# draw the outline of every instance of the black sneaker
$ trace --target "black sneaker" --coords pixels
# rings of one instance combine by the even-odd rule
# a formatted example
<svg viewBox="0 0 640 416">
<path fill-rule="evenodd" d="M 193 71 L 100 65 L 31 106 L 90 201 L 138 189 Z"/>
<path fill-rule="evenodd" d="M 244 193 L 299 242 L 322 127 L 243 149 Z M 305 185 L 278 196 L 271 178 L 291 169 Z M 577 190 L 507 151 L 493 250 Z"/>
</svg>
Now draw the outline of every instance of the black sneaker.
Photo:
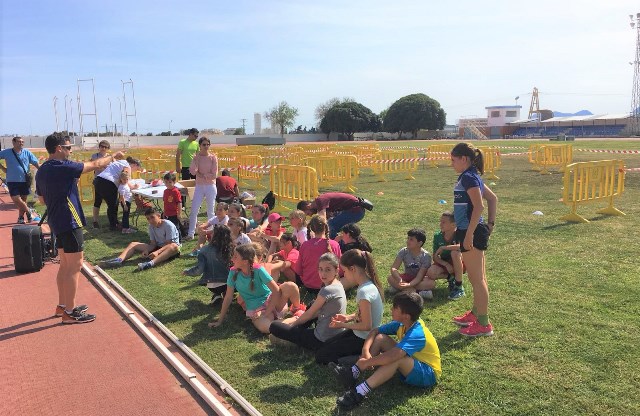
<svg viewBox="0 0 640 416">
<path fill-rule="evenodd" d="M 74 309 L 70 315 L 65 311 L 62 317 L 62 324 L 76 324 L 92 322 L 96 319 L 96 315 L 84 313 Z"/>
<path fill-rule="evenodd" d="M 330 362 L 328 365 L 331 370 L 333 371 L 336 378 L 346 388 L 352 388 L 356 386 L 357 379 L 353 377 L 353 373 L 351 368 L 347 366 L 342 366 L 344 365 L 333 363 L 335 362 Z"/>
<path fill-rule="evenodd" d="M 336 401 L 337 405 L 341 407 L 342 409 L 346 410 L 350 410 L 358 406 L 366 398 L 356 392 L 355 388 L 351 388 L 351 389 L 347 391 L 340 397 Z"/>
<path fill-rule="evenodd" d="M 33 220 L 32 216 L 30 212 L 27 212 L 26 215 L 27 220 L 26 223 L 31 223 Z"/>
<path fill-rule="evenodd" d="M 23 217 L 19 217 L 17 221 L 17 224 L 25 224 L 24 218 Z"/>
<path fill-rule="evenodd" d="M 93 225 L 93 229 L 100 229 L 100 224 L 97 222 L 93 222 L 92 227 Z"/>
</svg>

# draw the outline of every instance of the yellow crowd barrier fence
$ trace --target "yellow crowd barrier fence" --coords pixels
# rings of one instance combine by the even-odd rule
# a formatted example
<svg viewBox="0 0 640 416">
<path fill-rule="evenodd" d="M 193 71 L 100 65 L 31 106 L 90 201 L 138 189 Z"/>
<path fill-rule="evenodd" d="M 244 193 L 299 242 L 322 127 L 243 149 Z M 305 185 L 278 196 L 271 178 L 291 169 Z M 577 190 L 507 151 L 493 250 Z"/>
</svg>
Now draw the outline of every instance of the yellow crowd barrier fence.
<svg viewBox="0 0 640 416">
<path fill-rule="evenodd" d="M 625 214 L 613 206 L 614 198 L 619 196 L 624 192 L 625 169 L 623 160 L 601 160 L 603 161 L 580 162 L 567 165 L 565 169 L 563 181 L 564 186 L 563 195 L 563 203 L 571 208 L 571 212 L 559 219 L 570 222 L 586 223 L 590 221 L 577 214 L 577 205 L 602 201 L 608 201 L 608 207 L 595 211 L 599 214 L 619 216 Z"/>
<path fill-rule="evenodd" d="M 270 176 L 270 187 L 276 198 L 276 203 L 275 210 L 285 211 L 289 209 L 283 205 L 283 201 L 295 203 L 301 200 L 313 200 L 319 195 L 318 188 L 318 179 L 316 171 L 312 167 L 304 166 L 277 165 L 271 169 Z"/>
<path fill-rule="evenodd" d="M 501 157 L 500 153 L 499 148 L 495 147 L 486 147 L 482 146 L 477 148 L 482 151 L 483 156 L 484 168 L 484 173 L 483 177 L 486 179 L 491 179 L 495 180 L 500 179 L 496 174 L 496 172 L 501 166 Z"/>
<path fill-rule="evenodd" d="M 416 150 L 381 150 L 376 156 L 372 164 L 373 173 L 377 175 L 380 181 L 386 181 L 385 174 L 402 173 L 406 173 L 405 179 L 410 180 L 414 180 L 412 173 L 416 171 L 418 166 L 418 154 Z"/>
<path fill-rule="evenodd" d="M 239 186 L 244 187 L 249 186 L 248 181 L 253 181 L 256 185 L 254 189 L 265 189 L 261 182 L 265 169 L 263 166 L 263 161 L 261 156 L 257 155 L 240 155 L 236 157 L 236 161 L 238 168 L 238 178 Z"/>
<path fill-rule="evenodd" d="M 549 167 L 557 167 L 559 172 L 563 172 L 566 166 L 573 162 L 573 148 L 571 144 L 532 144 L 529 149 L 529 162 L 534 165 L 533 169 L 540 171 L 541 174 L 551 174 L 548 170 Z"/>
<path fill-rule="evenodd" d="M 357 189 L 353 183 L 359 177 L 357 158 L 352 155 L 340 155 L 339 157 L 333 156 L 321 156 L 309 157 L 302 159 L 302 165 L 311 167 L 315 169 L 320 186 L 332 186 L 344 184 L 343 192 L 354 193 Z"/>
<path fill-rule="evenodd" d="M 82 204 L 89 203 L 94 203 L 94 190 L 93 181 L 95 176 L 93 172 L 88 172 L 81 175 L 77 184 L 80 199 Z"/>
<path fill-rule="evenodd" d="M 456 144 L 438 144 L 429 146 L 426 151 L 426 156 L 429 161 L 429 165 L 434 168 L 436 168 L 440 165 L 448 166 L 450 163 L 450 153 L 455 145 Z"/>
</svg>

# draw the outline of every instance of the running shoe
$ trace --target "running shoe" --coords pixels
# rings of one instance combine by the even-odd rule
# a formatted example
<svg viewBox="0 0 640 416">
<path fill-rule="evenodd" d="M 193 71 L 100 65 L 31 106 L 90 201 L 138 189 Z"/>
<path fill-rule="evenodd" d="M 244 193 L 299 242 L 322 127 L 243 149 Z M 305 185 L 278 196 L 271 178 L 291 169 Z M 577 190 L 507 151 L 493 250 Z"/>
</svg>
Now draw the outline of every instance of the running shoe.
<svg viewBox="0 0 640 416">
<path fill-rule="evenodd" d="M 149 260 L 148 262 L 144 262 L 138 263 L 138 269 L 141 271 L 147 270 L 153 267 L 153 265 Z"/>
<path fill-rule="evenodd" d="M 194 250 L 188 254 L 187 253 L 187 257 L 197 257 L 200 252 L 200 251 L 201 250 L 197 249 L 195 250 Z"/>
<path fill-rule="evenodd" d="M 25 221 L 23 217 L 19 217 L 17 221 L 17 224 L 25 224 Z"/>
<path fill-rule="evenodd" d="M 121 267 L 123 263 L 122 259 L 118 257 L 115 258 L 107 260 L 102 263 L 103 267 L 110 268 L 114 268 Z"/>
<path fill-rule="evenodd" d="M 453 322 L 458 325 L 464 327 L 466 327 L 472 324 L 477 321 L 477 317 L 469 310 L 464 314 L 453 318 Z"/>
<path fill-rule="evenodd" d="M 358 379 L 354 378 L 352 369 L 348 366 L 334 363 L 335 362 L 331 362 L 327 365 L 333 372 L 337 380 L 346 388 L 351 388 L 355 387 Z"/>
<path fill-rule="evenodd" d="M 351 389 L 347 391 L 340 397 L 336 401 L 337 405 L 341 408 L 348 411 L 353 409 L 359 405 L 366 398 L 355 391 L 355 388 L 351 388 Z"/>
<path fill-rule="evenodd" d="M 433 292 L 430 290 L 423 290 L 418 292 L 418 294 L 425 300 L 432 300 L 434 296 L 433 297 Z"/>
<path fill-rule="evenodd" d="M 65 311 L 63 307 L 59 305 L 56 306 L 54 317 L 62 317 Z M 88 310 L 88 306 L 83 304 L 84 305 L 79 305 L 75 307 L 72 311 L 73 312 L 77 311 L 80 313 L 84 313 Z"/>
<path fill-rule="evenodd" d="M 74 309 L 70 315 L 65 311 L 62 317 L 62 324 L 76 324 L 92 322 L 96 319 L 96 316 L 92 314 L 82 313 Z"/>
<path fill-rule="evenodd" d="M 494 334 L 492 324 L 490 323 L 485 326 L 481 325 L 477 320 L 468 326 L 459 330 L 459 333 L 462 335 L 471 337 L 486 336 L 491 336 Z"/>
<path fill-rule="evenodd" d="M 454 289 L 450 291 L 450 293 L 448 297 L 449 300 L 458 300 L 463 297 L 465 296 L 465 291 L 463 287 L 461 286 L 454 286 Z"/>
</svg>

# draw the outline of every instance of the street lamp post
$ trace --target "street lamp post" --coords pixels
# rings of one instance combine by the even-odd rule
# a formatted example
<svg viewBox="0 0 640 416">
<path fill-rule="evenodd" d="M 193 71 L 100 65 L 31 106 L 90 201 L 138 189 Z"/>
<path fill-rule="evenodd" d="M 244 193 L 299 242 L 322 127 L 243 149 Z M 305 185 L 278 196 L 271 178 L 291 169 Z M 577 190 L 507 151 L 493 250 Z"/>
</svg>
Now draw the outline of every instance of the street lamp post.
<svg viewBox="0 0 640 416">
<path fill-rule="evenodd" d="M 59 131 L 59 127 L 57 109 L 57 100 L 58 100 L 57 96 L 54 96 L 53 99 L 53 104 L 55 117 L 56 127 L 56 131 Z"/>
<path fill-rule="evenodd" d="M 169 134 L 171 137 L 171 128 L 172 120 L 170 120 L 169 127 Z"/>
<path fill-rule="evenodd" d="M 109 97 L 108 98 L 110 114 L 110 125 L 113 125 L 112 108 L 111 101 Z M 115 128 L 114 131 L 112 133 L 112 137 L 115 137 Z"/>
<path fill-rule="evenodd" d="M 634 61 L 629 63 L 634 66 L 634 74 L 632 92 L 632 97 L 630 117 L 631 128 L 629 129 L 630 135 L 640 135 L 640 13 L 636 13 L 636 15 L 629 15 L 631 29 L 636 30 L 636 45 Z"/>
</svg>

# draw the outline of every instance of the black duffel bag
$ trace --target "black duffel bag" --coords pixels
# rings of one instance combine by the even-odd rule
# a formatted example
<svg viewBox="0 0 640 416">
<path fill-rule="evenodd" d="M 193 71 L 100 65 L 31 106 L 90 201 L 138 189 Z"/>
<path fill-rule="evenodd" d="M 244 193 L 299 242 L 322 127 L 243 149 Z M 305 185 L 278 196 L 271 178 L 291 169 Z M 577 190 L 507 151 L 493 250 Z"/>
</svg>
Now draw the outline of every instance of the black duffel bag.
<svg viewBox="0 0 640 416">
<path fill-rule="evenodd" d="M 359 202 L 359 206 L 369 211 L 372 211 L 374 207 L 373 203 L 366 199 L 365 198 L 357 197 L 357 198 Z"/>
</svg>

